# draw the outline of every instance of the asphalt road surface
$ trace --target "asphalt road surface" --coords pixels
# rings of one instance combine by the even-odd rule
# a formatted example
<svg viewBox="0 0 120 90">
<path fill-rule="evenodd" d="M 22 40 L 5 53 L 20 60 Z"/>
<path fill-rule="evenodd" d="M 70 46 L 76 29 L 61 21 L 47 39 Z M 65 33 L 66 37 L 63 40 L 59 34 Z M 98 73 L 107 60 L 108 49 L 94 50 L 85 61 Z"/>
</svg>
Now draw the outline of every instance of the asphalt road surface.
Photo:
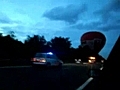
<svg viewBox="0 0 120 90">
<path fill-rule="evenodd" d="M 62 68 L 58 68 L 54 67 L 50 68 L 44 68 L 38 67 L 34 68 L 31 66 L 24 66 L 16 67 L 18 66 L 10 67 L 0 67 L 0 90 L 75 90 L 81 85 L 89 78 L 87 74 L 88 73 L 89 65 L 67 64 L 69 65 L 63 65 Z"/>
</svg>

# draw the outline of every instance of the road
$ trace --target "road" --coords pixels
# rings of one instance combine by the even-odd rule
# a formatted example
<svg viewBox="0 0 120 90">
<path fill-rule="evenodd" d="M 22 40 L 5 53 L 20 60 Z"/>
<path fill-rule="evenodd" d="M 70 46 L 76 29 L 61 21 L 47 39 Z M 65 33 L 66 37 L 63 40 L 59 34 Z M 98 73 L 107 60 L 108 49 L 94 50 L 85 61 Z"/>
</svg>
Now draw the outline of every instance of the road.
<svg viewBox="0 0 120 90">
<path fill-rule="evenodd" d="M 81 85 L 89 78 L 87 74 L 88 73 L 89 65 L 67 64 L 65 66 L 64 64 L 62 68 L 54 68 L 56 67 L 50 68 L 42 68 L 40 67 L 34 68 L 31 66 L 21 66 L 15 67 L 17 66 L 11 67 L 0 67 L 0 90 L 38 90 L 36 89 L 45 90 L 75 90 Z"/>
</svg>

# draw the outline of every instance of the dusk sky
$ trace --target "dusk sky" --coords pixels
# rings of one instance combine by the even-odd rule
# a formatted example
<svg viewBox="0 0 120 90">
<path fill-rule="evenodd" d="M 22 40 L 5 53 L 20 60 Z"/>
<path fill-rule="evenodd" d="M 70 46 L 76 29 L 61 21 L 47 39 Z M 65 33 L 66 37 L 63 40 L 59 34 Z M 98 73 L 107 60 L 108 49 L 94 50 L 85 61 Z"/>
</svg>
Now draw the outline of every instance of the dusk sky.
<svg viewBox="0 0 120 90">
<path fill-rule="evenodd" d="M 115 42 L 120 34 L 120 0 L 0 0 L 0 33 L 4 33 L 2 34 L 4 35 L 8 34 L 9 31 L 14 31 L 17 39 L 21 41 L 23 41 L 26 39 L 27 35 L 33 36 L 34 34 L 39 35 L 44 35 L 46 40 L 48 41 L 55 37 L 56 36 L 69 37 L 73 47 L 77 48 L 80 43 L 80 38 L 83 33 L 90 31 L 99 31 L 103 33 L 106 37 L 107 41 L 105 47 L 101 50 L 100 54 L 104 57 L 107 58 Z"/>
</svg>

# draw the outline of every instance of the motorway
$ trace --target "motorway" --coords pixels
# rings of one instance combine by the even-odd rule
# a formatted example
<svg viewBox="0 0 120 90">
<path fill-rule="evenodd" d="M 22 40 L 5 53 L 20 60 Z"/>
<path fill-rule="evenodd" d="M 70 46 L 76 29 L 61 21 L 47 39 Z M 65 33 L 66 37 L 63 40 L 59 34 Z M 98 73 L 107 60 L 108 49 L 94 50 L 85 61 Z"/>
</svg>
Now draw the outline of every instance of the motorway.
<svg viewBox="0 0 120 90">
<path fill-rule="evenodd" d="M 30 66 L 14 66 L 0 67 L 0 90 L 39 90 L 37 89 L 42 90 L 75 90 L 80 86 L 89 78 L 87 74 L 90 67 L 89 65 L 77 64 L 66 64 L 61 67 L 63 68 L 58 68 L 54 67 L 50 68 L 46 68 L 36 67 L 37 68 Z"/>
</svg>

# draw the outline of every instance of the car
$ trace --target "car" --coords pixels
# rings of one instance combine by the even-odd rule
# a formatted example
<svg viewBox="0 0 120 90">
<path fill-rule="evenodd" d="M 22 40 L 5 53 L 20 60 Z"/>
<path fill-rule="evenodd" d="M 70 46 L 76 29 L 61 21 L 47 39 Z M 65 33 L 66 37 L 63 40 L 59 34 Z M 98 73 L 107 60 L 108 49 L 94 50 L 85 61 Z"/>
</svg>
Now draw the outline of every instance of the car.
<svg viewBox="0 0 120 90">
<path fill-rule="evenodd" d="M 91 64 L 96 62 L 96 57 L 91 56 L 89 57 L 88 58 L 88 63 L 92 63 Z"/>
<path fill-rule="evenodd" d="M 63 63 L 63 61 L 59 59 L 58 58 L 56 55 L 50 52 L 46 53 L 36 53 L 34 57 L 35 58 L 32 58 L 31 62 L 32 60 L 32 65 L 36 66 L 35 65 L 47 66 L 48 67 L 53 66 L 57 66 L 61 67 Z"/>
<path fill-rule="evenodd" d="M 81 59 L 75 59 L 75 63 L 80 64 L 78 63 L 82 63 Z"/>
</svg>

